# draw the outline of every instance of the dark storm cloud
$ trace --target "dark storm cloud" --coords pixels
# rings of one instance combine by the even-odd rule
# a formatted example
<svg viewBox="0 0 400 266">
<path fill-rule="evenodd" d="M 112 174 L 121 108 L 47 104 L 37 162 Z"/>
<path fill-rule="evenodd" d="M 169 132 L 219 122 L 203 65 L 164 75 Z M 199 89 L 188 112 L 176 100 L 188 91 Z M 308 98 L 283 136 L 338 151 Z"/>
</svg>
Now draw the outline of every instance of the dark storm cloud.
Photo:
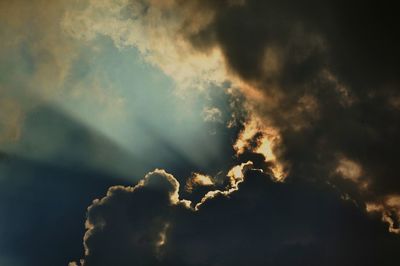
<svg viewBox="0 0 400 266">
<path fill-rule="evenodd" d="M 82 262 L 84 266 L 119 265 L 293 265 L 391 265 L 393 256 L 400 245 L 400 239 L 395 235 L 388 234 L 386 227 L 377 218 L 369 216 L 350 201 L 343 201 L 335 190 L 328 186 L 321 186 L 310 183 L 278 183 L 271 181 L 271 177 L 257 170 L 247 170 L 244 182 L 239 185 L 239 189 L 227 195 L 220 194 L 206 200 L 197 211 L 188 208 L 185 202 L 176 200 L 179 184 L 175 178 L 160 170 L 149 174 L 135 187 L 112 187 L 103 199 L 94 201 L 93 205 L 89 207 L 87 225 L 89 230 L 85 236 L 86 256 Z"/>
<path fill-rule="evenodd" d="M 390 265 L 394 263 L 396 251 L 400 246 L 400 239 L 387 231 L 398 232 L 398 219 L 400 215 L 399 182 L 397 172 L 399 140 L 399 68 L 395 68 L 399 58 L 396 23 L 393 8 L 368 2 L 358 4 L 341 1 L 250 1 L 168 1 L 168 15 L 175 14 L 183 21 L 179 33 L 199 51 L 208 53 L 215 48 L 221 49 L 232 76 L 243 82 L 239 84 L 250 106 L 244 113 L 254 113 L 267 125 L 278 129 L 282 141 L 275 148 L 275 154 L 290 165 L 290 173 L 285 183 L 273 182 L 269 174 L 272 168 L 262 155 L 247 150 L 236 158 L 237 163 L 252 161 L 252 167 L 262 170 L 248 170 L 243 181 L 241 176 L 237 178 L 238 187 L 225 188 L 229 181 L 199 188 L 205 195 L 199 204 L 171 200 L 171 193 L 176 196 L 177 187 L 175 178 L 166 178 L 170 185 L 161 189 L 143 183 L 135 187 L 112 187 L 105 198 L 95 201 L 88 211 L 87 232 L 85 236 L 86 254 L 81 263 L 86 266 L 117 265 Z M 162 173 L 157 180 L 165 183 L 166 173 Z M 197 195 L 185 198 L 200 200 Z M 256 94 L 248 88 L 261 92 Z M 381 223 L 381 214 L 386 224 Z"/>
<path fill-rule="evenodd" d="M 85 235 L 85 265 L 127 265 L 138 263 L 141 265 L 153 265 L 157 263 L 157 257 L 159 256 L 164 244 L 166 231 L 169 227 L 171 214 L 174 210 L 174 206 L 184 206 L 178 199 L 179 182 L 171 175 L 162 170 L 156 170 L 144 176 L 146 177 L 134 187 L 126 187 L 118 186 L 112 187 L 107 191 L 107 196 L 100 200 L 95 200 L 92 205 L 88 209 L 88 218 L 85 226 L 89 229 Z"/>
<path fill-rule="evenodd" d="M 397 170 L 400 128 L 400 103 L 399 32 L 396 10 L 393 6 L 373 1 L 360 2 L 336 1 L 257 1 L 250 0 L 234 4 L 230 1 L 194 1 L 189 5 L 200 5 L 199 12 L 212 14 L 212 19 L 201 23 L 187 15 L 186 23 L 182 27 L 182 33 L 199 51 L 207 51 L 214 47 L 222 49 L 228 68 L 249 86 L 263 94 L 265 99 L 252 97 L 247 89 L 243 89 L 257 114 L 268 124 L 278 128 L 282 137 L 282 143 L 276 148 L 276 152 L 282 160 L 289 162 L 292 174 L 288 178 L 316 179 L 341 178 L 352 180 L 342 171 L 338 171 L 342 161 L 349 161 L 361 169 L 360 176 L 344 185 L 342 181 L 337 183 L 347 192 L 352 191 L 352 197 L 374 202 L 400 193 L 400 182 Z M 400 216 L 400 206 L 395 204 L 396 216 Z M 351 186 L 360 187 L 356 191 Z M 202 25 L 197 28 L 192 25 Z"/>
</svg>

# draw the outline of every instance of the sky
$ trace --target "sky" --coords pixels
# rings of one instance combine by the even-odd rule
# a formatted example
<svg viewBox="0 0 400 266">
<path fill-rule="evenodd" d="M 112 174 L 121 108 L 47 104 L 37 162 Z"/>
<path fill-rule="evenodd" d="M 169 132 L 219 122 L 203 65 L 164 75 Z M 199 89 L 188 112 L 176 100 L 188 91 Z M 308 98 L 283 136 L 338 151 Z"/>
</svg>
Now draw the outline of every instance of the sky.
<svg viewBox="0 0 400 266">
<path fill-rule="evenodd" d="M 183 265 L 187 266 L 276 265 L 396 265 L 400 243 L 400 180 L 397 172 L 400 128 L 400 56 L 396 9 L 387 3 L 371 1 L 340 1 L 176 0 L 0 0 L 0 266 L 74 266 Z"/>
</svg>

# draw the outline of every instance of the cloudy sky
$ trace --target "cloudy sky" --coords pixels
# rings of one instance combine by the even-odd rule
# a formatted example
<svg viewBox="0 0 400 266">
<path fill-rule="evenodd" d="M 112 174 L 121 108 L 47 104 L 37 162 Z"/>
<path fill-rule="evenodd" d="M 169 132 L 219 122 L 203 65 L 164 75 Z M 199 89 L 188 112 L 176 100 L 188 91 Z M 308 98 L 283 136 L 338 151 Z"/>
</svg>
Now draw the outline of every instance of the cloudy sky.
<svg viewBox="0 0 400 266">
<path fill-rule="evenodd" d="M 173 265 L 202 266 L 281 265 L 346 265 L 351 266 L 397 265 L 400 247 L 400 179 L 397 168 L 400 163 L 400 42 L 396 8 L 382 2 L 367 1 L 207 0 L 0 0 L 0 266 L 92 266 Z"/>
</svg>

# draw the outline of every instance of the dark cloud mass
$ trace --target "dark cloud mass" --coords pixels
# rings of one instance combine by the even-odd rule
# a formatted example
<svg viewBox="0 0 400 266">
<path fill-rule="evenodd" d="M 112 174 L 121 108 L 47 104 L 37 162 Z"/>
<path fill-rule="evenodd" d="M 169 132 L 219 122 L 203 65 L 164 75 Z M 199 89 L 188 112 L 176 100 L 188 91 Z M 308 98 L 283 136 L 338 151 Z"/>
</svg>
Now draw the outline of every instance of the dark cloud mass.
<svg viewBox="0 0 400 266">
<path fill-rule="evenodd" d="M 400 241 L 395 233 L 399 233 L 400 201 L 398 196 L 400 185 L 397 170 L 400 126 L 399 91 L 399 43 L 395 9 L 382 3 L 337 1 L 249 1 L 179 1 L 172 4 L 172 13 L 184 18 L 179 33 L 198 51 L 206 53 L 216 48 L 221 50 L 231 76 L 242 81 L 240 88 L 250 107 L 249 112 L 259 117 L 267 125 L 277 129 L 281 138 L 280 145 L 274 147 L 275 154 L 289 165 L 290 172 L 284 184 L 272 182 L 268 175 L 256 170 L 250 170 L 237 190 L 226 193 L 207 194 L 206 199 L 195 211 L 181 204 L 175 205 L 154 196 L 151 201 L 141 200 L 148 208 L 137 210 L 135 198 L 144 193 L 156 193 L 143 187 L 132 190 L 118 188 L 127 198 L 124 204 L 117 203 L 118 198 L 112 194 L 90 207 L 88 219 L 92 222 L 86 241 L 87 249 L 84 265 L 110 265 L 116 259 L 118 265 L 368 265 L 391 265 Z M 142 254 L 151 254 L 151 261 L 131 249 L 139 244 Z M 135 233 L 143 217 L 148 218 L 145 229 Z M 110 216 L 112 202 L 124 208 Z M 238 159 L 251 158 L 259 161 L 253 153 L 246 152 Z M 160 212 L 154 213 L 154 201 L 158 201 Z M 150 229 L 149 236 L 134 239 Z M 257 162 L 265 171 L 269 164 Z M 104 256 L 103 250 L 116 250 Z M 115 220 L 124 223 L 112 227 Z M 159 235 L 153 235 L 157 226 Z M 253 91 L 260 92 L 256 98 Z M 379 215 L 387 224 L 381 223 Z"/>
<path fill-rule="evenodd" d="M 368 201 L 378 201 L 399 194 L 400 181 L 397 169 L 400 128 L 399 89 L 399 29 L 396 25 L 397 16 L 394 6 L 373 1 L 255 1 L 249 0 L 235 5 L 228 1 L 203 1 L 195 2 L 213 14 L 213 19 L 198 29 L 186 26 L 183 31 L 195 48 L 205 51 L 214 47 L 220 48 L 225 56 L 227 67 L 250 87 L 260 92 L 267 97 L 254 99 L 246 88 L 242 89 L 257 113 L 267 123 L 279 129 L 283 141 L 275 151 L 283 160 L 289 162 L 292 174 L 288 178 L 319 179 L 337 178 L 341 159 L 351 160 L 361 168 L 360 178 L 352 184 L 343 185 L 343 189 L 350 191 L 349 185 L 359 186 L 362 182 L 365 188 L 358 190 L 351 196 Z M 397 216 L 400 208 L 397 204 Z"/>
<path fill-rule="evenodd" d="M 388 234 L 385 226 L 377 219 L 370 216 L 351 201 L 343 201 L 335 190 L 328 186 L 321 186 L 309 183 L 278 183 L 271 181 L 271 177 L 258 170 L 250 170 L 246 172 L 244 182 L 239 185 L 239 189 L 228 196 L 220 194 L 212 198 L 208 198 L 196 211 L 187 207 L 184 201 L 179 201 L 175 198 L 179 186 L 175 178 L 160 169 L 148 174 L 136 187 L 112 187 L 103 199 L 95 201 L 88 211 L 87 232 L 85 236 L 86 256 L 83 262 L 84 266 L 119 265 L 358 265 L 392 265 L 392 257 L 400 246 L 400 240 L 396 235 Z"/>
</svg>

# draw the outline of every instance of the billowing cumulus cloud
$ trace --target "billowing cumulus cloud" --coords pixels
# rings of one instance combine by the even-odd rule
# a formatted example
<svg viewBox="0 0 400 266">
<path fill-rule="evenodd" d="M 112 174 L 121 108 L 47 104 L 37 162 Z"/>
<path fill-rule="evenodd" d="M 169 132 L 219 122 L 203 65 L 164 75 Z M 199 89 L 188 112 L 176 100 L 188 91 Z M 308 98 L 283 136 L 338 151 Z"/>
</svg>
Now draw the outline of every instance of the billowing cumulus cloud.
<svg viewBox="0 0 400 266">
<path fill-rule="evenodd" d="M 397 236 L 388 234 L 384 225 L 377 219 L 370 216 L 351 201 L 343 201 L 335 190 L 328 186 L 309 183 L 288 183 L 274 182 L 272 177 L 259 170 L 242 170 L 238 188 L 227 193 L 217 193 L 212 197 L 205 196 L 199 209 L 190 208 L 185 201 L 179 198 L 179 184 L 174 177 L 162 170 L 157 170 L 148 174 L 134 187 L 111 187 L 104 198 L 94 201 L 88 210 L 88 218 L 86 224 L 88 230 L 84 238 L 85 256 L 80 262 L 84 266 L 120 265 L 286 265 L 391 265 L 391 258 L 400 246 L 400 240 Z M 230 191 L 228 186 L 224 192 Z"/>
<path fill-rule="evenodd" d="M 373 202 L 391 195 L 398 195 L 400 185 L 397 172 L 399 139 L 400 128 L 398 124 L 400 116 L 398 107 L 399 73 L 398 31 L 394 9 L 386 5 L 377 6 L 370 2 L 360 5 L 343 1 L 264 1 L 249 0 L 245 1 L 145 1 L 92 3 L 86 11 L 74 15 L 81 18 L 85 29 L 83 36 L 91 39 L 98 33 L 108 35 L 119 45 L 136 45 L 147 60 L 157 65 L 181 84 L 187 85 L 197 77 L 200 83 L 230 81 L 232 86 L 239 89 L 247 101 L 246 106 L 250 121 L 243 126 L 252 126 L 253 117 L 261 121 L 261 127 L 242 130 L 263 138 L 248 139 L 235 143 L 238 150 L 246 148 L 273 158 L 276 179 L 294 178 L 334 183 L 338 174 L 350 181 L 348 174 L 357 171 L 337 160 L 339 156 L 356 163 L 363 173 L 363 183 L 338 181 L 337 185 L 355 199 L 360 199 L 364 202 Z M 93 11 L 110 9 L 111 18 L 96 16 Z M 279 138 L 279 145 L 275 145 L 267 138 L 272 135 Z M 75 13 L 70 13 L 65 20 L 65 25 L 72 25 L 69 21 Z M 253 147 L 245 143 L 254 141 Z"/>
<path fill-rule="evenodd" d="M 177 189 L 171 194 L 142 183 L 134 188 L 112 187 L 107 196 L 89 208 L 83 265 L 265 265 L 389 265 L 393 259 L 393 253 L 399 246 L 399 187 L 396 155 L 399 144 L 398 72 L 396 64 L 399 58 L 394 16 L 387 7 L 376 7 L 369 3 L 362 6 L 336 1 L 246 1 L 89 1 L 85 8 L 67 11 L 61 24 L 66 33 L 77 40 L 90 41 L 100 36 L 109 36 L 119 48 L 135 46 L 146 61 L 158 67 L 173 78 L 179 88 L 203 88 L 212 84 L 221 86 L 227 81 L 231 87 L 230 93 L 237 93 L 246 101 L 237 112 L 246 115 L 244 121 L 233 119 L 229 126 L 239 126 L 238 138 L 232 144 L 240 163 L 227 172 L 225 186 L 219 187 L 206 175 L 194 175 L 187 183 L 187 188 L 200 187 L 204 193 L 196 202 L 180 201 Z M 220 116 L 217 109 L 204 109 L 203 116 L 206 121 L 214 121 Z M 249 168 L 261 169 L 244 172 Z"/>
<path fill-rule="evenodd" d="M 128 187 L 118 186 L 112 187 L 107 191 L 107 196 L 100 200 L 95 200 L 88 210 L 88 218 L 86 222 L 87 231 L 84 238 L 86 250 L 85 251 L 85 265 L 126 265 L 137 261 L 144 265 L 154 263 L 161 254 L 163 247 L 166 243 L 165 235 L 171 221 L 170 214 L 174 206 L 182 206 L 182 208 L 187 208 L 187 202 L 179 200 L 178 196 L 179 185 L 178 181 L 171 175 L 162 170 L 156 170 L 148 174 L 134 187 Z M 107 243 L 105 246 L 101 243 Z"/>
<path fill-rule="evenodd" d="M 92 1 L 84 10 L 68 11 L 63 20 L 64 30 L 79 39 L 93 39 L 99 34 L 111 37 L 118 46 L 137 46 L 146 60 L 158 66 L 177 81 L 180 86 L 189 87 L 194 83 L 203 84 L 230 81 L 234 87 L 239 87 L 248 101 L 247 110 L 263 122 L 263 127 L 279 132 L 280 144 L 273 148 L 263 146 L 271 156 L 273 150 L 282 162 L 287 162 L 295 176 L 308 179 L 319 177 L 326 178 L 336 169 L 335 161 L 338 153 L 351 160 L 356 160 L 368 175 L 373 193 L 394 193 L 398 185 L 396 171 L 392 171 L 397 163 L 394 156 L 398 141 L 397 134 L 399 130 L 396 122 L 399 117 L 397 105 L 399 81 L 396 63 L 399 56 L 397 51 L 398 43 L 392 8 L 385 6 L 376 7 L 370 3 L 360 6 L 339 1 L 309 1 L 292 3 L 287 1 L 249 1 Z"/>
<path fill-rule="evenodd" d="M 240 88 L 249 101 L 250 109 L 264 124 L 279 132 L 280 144 L 275 147 L 275 155 L 283 162 L 287 162 L 290 168 L 289 178 L 329 181 L 335 172 L 355 184 L 345 184 L 341 189 L 350 191 L 352 186 L 361 187 L 350 196 L 368 201 L 379 201 L 380 198 L 398 194 L 400 186 L 397 171 L 398 160 L 396 155 L 399 145 L 398 137 L 400 130 L 397 122 L 400 117 L 396 104 L 399 90 L 399 71 L 396 63 L 400 57 L 395 15 L 392 7 L 385 5 L 377 6 L 371 2 L 359 5 L 342 1 L 255 1 L 249 0 L 241 5 L 232 5 L 227 2 L 202 1 L 202 6 L 214 14 L 212 21 L 196 32 L 189 32 L 185 35 L 197 49 L 202 50 L 218 47 L 224 56 L 228 69 L 241 81 Z M 254 131 L 250 122 L 243 132 Z M 237 141 L 237 149 L 244 145 Z M 338 160 L 338 155 L 346 159 Z"/>
</svg>

